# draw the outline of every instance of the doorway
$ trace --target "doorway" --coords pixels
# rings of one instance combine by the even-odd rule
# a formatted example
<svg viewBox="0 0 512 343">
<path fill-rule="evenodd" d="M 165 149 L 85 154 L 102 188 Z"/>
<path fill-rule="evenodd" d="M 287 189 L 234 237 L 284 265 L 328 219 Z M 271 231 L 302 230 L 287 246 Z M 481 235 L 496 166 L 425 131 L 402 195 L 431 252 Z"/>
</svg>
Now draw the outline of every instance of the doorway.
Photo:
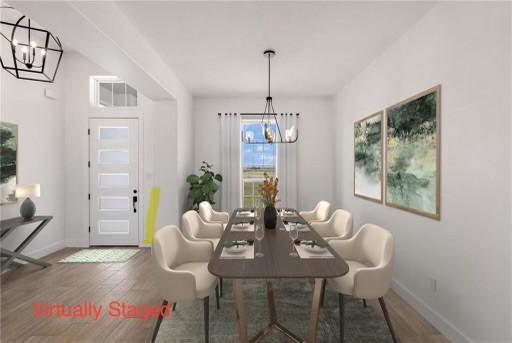
<svg viewBox="0 0 512 343">
<path fill-rule="evenodd" d="M 140 198 L 139 189 L 139 137 L 138 118 L 120 118 L 110 119 L 89 119 L 89 201 L 90 245 L 138 245 L 139 239 L 139 216 L 138 203 Z"/>
</svg>

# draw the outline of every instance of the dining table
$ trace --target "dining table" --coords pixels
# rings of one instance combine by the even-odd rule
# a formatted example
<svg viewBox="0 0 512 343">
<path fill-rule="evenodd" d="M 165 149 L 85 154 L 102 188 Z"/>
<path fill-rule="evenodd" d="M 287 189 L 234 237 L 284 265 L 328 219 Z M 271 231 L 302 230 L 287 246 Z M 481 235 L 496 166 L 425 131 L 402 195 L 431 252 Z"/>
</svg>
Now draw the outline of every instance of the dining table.
<svg viewBox="0 0 512 343">
<path fill-rule="evenodd" d="M 339 277 L 348 273 L 349 268 L 347 264 L 296 210 L 290 208 L 282 209 L 277 216 L 276 229 L 265 229 L 263 239 L 259 242 L 255 240 L 255 227 L 264 225 L 264 217 L 262 209 L 244 208 L 237 208 L 233 212 L 208 265 L 210 273 L 220 278 L 232 280 L 240 343 L 258 342 L 275 330 L 280 332 L 294 342 L 316 342 L 316 338 L 321 300 L 325 279 Z M 314 283 L 307 337 L 301 338 L 278 322 L 272 282 L 279 279 L 301 279 L 310 280 Z M 244 307 L 243 289 L 242 284 L 244 280 L 253 280 L 258 279 L 265 281 L 269 314 L 269 323 L 253 337 L 249 339 L 248 332 L 247 318 Z M 255 245 L 254 250 L 263 252 L 263 257 L 258 257 L 252 255 L 239 258 L 226 258 L 224 250 L 234 242 L 248 242 Z M 315 243 L 323 248 L 328 256 L 298 256 L 289 252 L 296 248 L 298 252 L 301 241 Z M 295 241 L 290 238 L 288 230 L 290 225 L 300 225 L 299 236 L 300 240 Z M 237 229 L 241 224 L 254 225 L 252 230 Z"/>
</svg>

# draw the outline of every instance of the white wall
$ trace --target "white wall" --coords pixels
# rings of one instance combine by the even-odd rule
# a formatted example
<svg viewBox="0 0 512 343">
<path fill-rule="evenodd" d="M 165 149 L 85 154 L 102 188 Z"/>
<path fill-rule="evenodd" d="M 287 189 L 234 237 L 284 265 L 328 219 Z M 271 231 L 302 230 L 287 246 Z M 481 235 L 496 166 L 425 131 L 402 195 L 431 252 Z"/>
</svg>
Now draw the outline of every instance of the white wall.
<svg viewBox="0 0 512 343">
<path fill-rule="evenodd" d="M 53 215 L 53 219 L 22 253 L 36 257 L 41 257 L 64 247 L 64 205 L 65 193 L 62 185 L 64 177 L 64 146 L 63 85 L 62 70 L 58 72 L 56 82 L 51 84 L 16 79 L 2 69 L 0 79 L 0 120 L 13 123 L 18 125 L 18 184 L 40 183 L 41 187 L 41 197 L 33 199 L 36 205 L 38 215 Z M 28 225 L 12 233 L 1 245 L 14 250 L 36 225 Z M 17 203 L 0 206 L 1 219 L 19 216 L 19 207 L 24 199 L 20 199 Z M 58 99 L 52 99 L 45 97 L 44 92 L 45 88 L 54 91 Z"/>
<path fill-rule="evenodd" d="M 396 239 L 395 290 L 455 342 L 507 342 L 511 341 L 511 178 L 511 45 L 510 3 L 476 3 L 442 3 L 437 5 L 376 59 L 338 94 L 336 101 L 338 124 L 342 134 L 338 136 L 338 204 L 354 213 L 355 227 L 367 222 L 379 224 L 391 230 Z M 442 84 L 441 129 L 442 140 L 441 199 L 441 220 L 437 221 L 353 197 L 353 122 L 437 84 Z M 437 279 L 438 291 L 434 292 L 429 286 L 431 278 Z"/>
<path fill-rule="evenodd" d="M 334 201 L 335 162 L 334 153 L 334 114 L 333 99 L 329 97 L 318 97 L 282 98 L 277 95 L 273 101 L 277 112 L 300 113 L 299 122 L 299 137 L 297 150 L 298 170 L 297 176 L 298 190 L 298 208 L 303 209 L 310 209 L 320 200 Z M 195 170 L 199 167 L 200 163 L 204 160 L 214 164 L 217 171 L 220 171 L 220 122 L 217 113 L 262 112 L 266 103 L 263 94 L 261 97 L 241 98 L 194 98 L 194 126 Z"/>
<path fill-rule="evenodd" d="M 177 175 L 178 174 L 176 191 L 177 190 L 178 211 L 179 216 L 187 210 L 189 209 L 188 196 L 188 187 L 185 181 L 187 176 L 193 172 L 194 172 L 194 144 L 199 140 L 197 136 L 194 136 L 194 131 L 192 107 L 193 107 L 191 96 L 183 94 L 178 101 L 177 128 L 177 144 L 178 152 L 177 167 L 178 168 Z"/>
</svg>

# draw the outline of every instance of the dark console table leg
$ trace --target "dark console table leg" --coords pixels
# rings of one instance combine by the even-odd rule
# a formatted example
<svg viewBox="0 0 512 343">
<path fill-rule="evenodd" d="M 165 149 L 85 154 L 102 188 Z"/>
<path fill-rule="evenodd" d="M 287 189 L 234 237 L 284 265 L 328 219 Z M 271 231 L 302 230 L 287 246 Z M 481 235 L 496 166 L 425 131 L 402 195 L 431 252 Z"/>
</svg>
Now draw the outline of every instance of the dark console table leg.
<svg viewBox="0 0 512 343">
<path fill-rule="evenodd" d="M 12 263 L 15 258 L 21 260 L 31 263 L 39 265 L 43 267 L 47 267 L 52 265 L 50 264 L 42 261 L 23 255 L 22 254 L 10 251 L 3 248 L 0 248 L 1 255 L 9 257 L 9 258 L 2 267 L 3 270 L 7 265 L 13 264 Z"/>
<path fill-rule="evenodd" d="M 39 233 L 49 222 L 51 218 L 43 220 L 36 228 L 13 252 L 3 248 L 1 248 L 1 254 L 4 256 L 8 256 L 7 260 L 2 263 L 1 268 L 3 270 L 7 268 L 14 260 L 16 258 L 28 262 L 40 265 L 40 266 L 47 267 L 51 265 L 45 262 L 40 261 L 21 254 L 20 253 Z"/>
</svg>

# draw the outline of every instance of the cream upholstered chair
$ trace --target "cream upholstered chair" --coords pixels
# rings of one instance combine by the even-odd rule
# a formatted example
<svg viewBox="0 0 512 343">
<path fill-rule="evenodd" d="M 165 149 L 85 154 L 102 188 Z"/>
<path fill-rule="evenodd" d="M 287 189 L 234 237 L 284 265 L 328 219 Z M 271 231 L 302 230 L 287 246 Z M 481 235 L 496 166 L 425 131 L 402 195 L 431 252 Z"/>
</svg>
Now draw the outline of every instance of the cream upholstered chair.
<svg viewBox="0 0 512 343">
<path fill-rule="evenodd" d="M 349 272 L 344 276 L 328 280 L 329 285 L 339 294 L 340 328 L 340 342 L 343 342 L 344 330 L 344 295 L 349 295 L 355 298 L 362 299 L 378 299 L 394 342 L 396 343 L 397 341 L 383 297 L 387 292 L 390 286 L 393 272 L 394 254 L 394 240 L 390 232 L 376 225 L 370 224 L 365 224 L 361 228 L 351 239 L 345 240 L 332 240 L 328 242 L 334 250 L 345 260 L 349 267 Z"/>
<path fill-rule="evenodd" d="M 183 214 L 182 219 L 182 225 L 184 236 L 193 241 L 207 241 L 211 243 L 213 247 L 213 250 L 215 250 L 220 239 L 224 231 L 225 225 L 220 223 L 208 223 L 204 221 L 201 217 L 196 211 L 190 210 Z M 223 281 L 220 277 L 220 292 L 221 298 L 223 295 Z"/>
<path fill-rule="evenodd" d="M 210 242 L 215 250 L 220 239 L 223 233 L 223 225 L 220 223 L 208 223 L 204 221 L 201 217 L 196 211 L 190 210 L 183 214 L 182 219 L 182 226 L 184 235 L 189 239 L 195 241 L 206 241 Z"/>
<path fill-rule="evenodd" d="M 225 212 L 219 212 L 215 211 L 210 203 L 206 201 L 204 201 L 199 204 L 199 213 L 202 219 L 206 222 L 212 222 L 224 224 L 226 225 L 228 223 L 229 219 L 229 213 Z"/>
<path fill-rule="evenodd" d="M 314 222 L 319 222 L 326 221 L 329 217 L 330 213 L 331 205 L 328 201 L 320 201 L 312 211 L 302 211 L 298 213 L 309 223 Z"/>
<path fill-rule="evenodd" d="M 322 222 L 311 222 L 311 225 L 320 236 L 327 240 L 336 239 L 347 239 L 352 237 L 352 215 L 350 212 L 343 210 L 339 209 L 334 211 L 330 218 L 326 221 Z"/>
<path fill-rule="evenodd" d="M 209 342 L 209 296 L 215 288 L 218 309 L 219 304 L 217 282 L 217 278 L 209 273 L 207 268 L 212 252 L 212 244 L 206 241 L 200 242 L 190 241 L 184 237 L 176 226 L 170 225 L 161 229 L 155 234 L 152 249 L 152 256 L 156 286 L 160 295 L 164 300 L 162 306 L 181 301 L 190 301 L 203 299 L 204 308 L 205 342 Z M 157 321 L 151 342 L 155 341 L 163 316 L 162 312 Z"/>
</svg>

